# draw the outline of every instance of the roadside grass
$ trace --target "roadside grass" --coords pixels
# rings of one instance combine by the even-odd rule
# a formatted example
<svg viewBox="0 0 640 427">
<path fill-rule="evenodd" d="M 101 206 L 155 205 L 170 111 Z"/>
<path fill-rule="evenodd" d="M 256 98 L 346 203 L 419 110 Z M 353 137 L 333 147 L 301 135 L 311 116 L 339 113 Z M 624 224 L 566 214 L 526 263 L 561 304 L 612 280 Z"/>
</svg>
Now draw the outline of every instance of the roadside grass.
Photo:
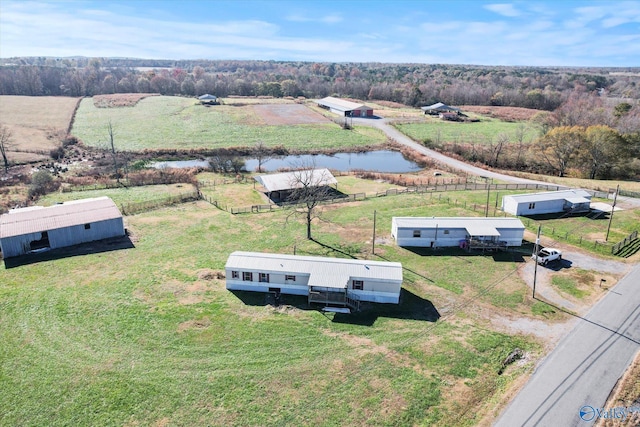
<svg viewBox="0 0 640 427">
<path fill-rule="evenodd" d="M 106 127 L 111 120 L 115 134 L 115 144 L 119 150 L 136 151 L 147 149 L 209 149 L 252 146 L 260 140 L 267 146 L 283 146 L 289 149 L 307 151 L 322 149 L 344 149 L 384 144 L 386 136 L 379 130 L 366 127 L 358 127 L 351 131 L 346 131 L 334 123 L 307 125 L 266 126 L 254 112 L 252 105 L 220 105 L 213 107 L 203 107 L 190 98 L 155 96 L 141 100 L 135 107 L 117 108 L 96 108 L 90 98 L 83 100 L 77 112 L 72 133 L 89 146 L 106 147 L 107 136 Z"/>
<path fill-rule="evenodd" d="M 484 116 L 476 116 L 482 121 L 478 122 L 452 122 L 426 116 L 423 123 L 408 123 L 404 124 L 400 123 L 394 125 L 399 130 L 414 140 L 422 142 L 428 142 L 434 144 L 449 142 L 483 144 L 493 143 L 497 135 L 501 134 L 505 134 L 510 137 L 511 143 L 516 141 L 516 134 L 519 128 L 527 124 L 523 122 L 508 122 Z M 535 135 L 535 131 L 528 129 L 525 132 L 525 140 L 529 140 Z"/>
<path fill-rule="evenodd" d="M 586 290 L 579 289 L 577 281 L 575 278 L 568 276 L 564 276 L 554 275 L 552 278 L 552 284 L 560 290 L 560 291 L 579 299 L 589 294 Z"/>
<path fill-rule="evenodd" d="M 367 252 L 373 224 L 372 210 L 378 210 L 378 238 L 389 238 L 391 215 L 453 215 L 462 208 L 428 199 L 422 195 L 380 198 L 325 208 L 326 222 L 314 223 L 314 237 L 325 246 L 304 239 L 304 225 L 300 219 L 285 221 L 287 211 L 256 215 L 231 215 L 202 202 L 189 203 L 125 218 L 136 239 L 135 248 L 25 265 L 4 271 L 0 287 L 0 388 L 0 425 L 141 425 L 164 424 L 195 425 L 368 425 L 372 423 L 392 425 L 473 425 L 487 412 L 486 401 L 504 393 L 512 382 L 533 366 L 511 367 L 498 376 L 502 359 L 517 346 L 537 357 L 542 347 L 533 338 L 497 332 L 450 313 L 474 312 L 474 299 L 490 303 L 492 289 L 527 288 L 517 277 L 514 264 L 479 255 L 418 254 L 389 243 L 379 245 L 374 256 Z M 328 247 L 343 248 L 358 257 L 404 262 L 406 299 L 400 307 L 377 306 L 353 317 L 307 310 L 305 299 L 285 296 L 283 308 L 267 306 L 264 294 L 229 293 L 214 273 L 222 271 L 229 252 L 243 250 L 306 254 L 344 256 Z M 515 304 L 514 297 L 500 297 L 494 310 L 512 312 L 529 311 L 530 300 Z M 445 317 L 434 323 L 423 318 L 430 302 Z"/>
<path fill-rule="evenodd" d="M 551 182 L 573 188 L 581 188 L 602 191 L 614 191 L 619 184 L 621 190 L 636 192 L 640 193 L 640 182 L 612 180 L 597 180 L 569 177 L 560 177 L 520 172 L 508 171 L 504 171 L 507 173 L 516 176 L 544 182 Z M 623 195 L 618 200 L 624 200 Z"/>
</svg>

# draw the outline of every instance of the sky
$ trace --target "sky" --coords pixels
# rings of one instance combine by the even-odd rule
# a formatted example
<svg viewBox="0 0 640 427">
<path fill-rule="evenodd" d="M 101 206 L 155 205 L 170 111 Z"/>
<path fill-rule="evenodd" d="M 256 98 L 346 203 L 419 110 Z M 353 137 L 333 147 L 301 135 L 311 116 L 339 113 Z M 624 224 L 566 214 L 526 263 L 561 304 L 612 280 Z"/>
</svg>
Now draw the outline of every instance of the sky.
<svg viewBox="0 0 640 427">
<path fill-rule="evenodd" d="M 534 0 L 504 2 L 475 0 L 320 0 L 240 0 L 234 1 L 212 0 L 161 1 L 147 0 L 110 1 L 57 0 L 53 1 L 28 1 L 0 0 L 0 57 L 29 56 L 50 56 L 123 57 L 165 59 L 219 59 L 336 62 L 424 63 L 490 65 L 640 67 L 640 1 Z"/>
</svg>

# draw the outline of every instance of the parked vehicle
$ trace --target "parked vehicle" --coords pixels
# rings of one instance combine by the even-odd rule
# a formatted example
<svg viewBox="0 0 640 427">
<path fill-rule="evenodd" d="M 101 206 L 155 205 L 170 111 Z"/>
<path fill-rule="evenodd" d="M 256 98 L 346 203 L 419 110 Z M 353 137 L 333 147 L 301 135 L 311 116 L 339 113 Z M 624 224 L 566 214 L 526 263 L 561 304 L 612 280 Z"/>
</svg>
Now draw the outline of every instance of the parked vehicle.
<svg viewBox="0 0 640 427">
<path fill-rule="evenodd" d="M 537 260 L 538 264 L 542 265 L 546 265 L 550 262 L 557 260 L 562 260 L 562 252 L 557 249 L 547 248 L 543 248 L 538 252 L 537 256 Z M 532 254 L 532 259 L 536 260 L 536 254 Z"/>
</svg>

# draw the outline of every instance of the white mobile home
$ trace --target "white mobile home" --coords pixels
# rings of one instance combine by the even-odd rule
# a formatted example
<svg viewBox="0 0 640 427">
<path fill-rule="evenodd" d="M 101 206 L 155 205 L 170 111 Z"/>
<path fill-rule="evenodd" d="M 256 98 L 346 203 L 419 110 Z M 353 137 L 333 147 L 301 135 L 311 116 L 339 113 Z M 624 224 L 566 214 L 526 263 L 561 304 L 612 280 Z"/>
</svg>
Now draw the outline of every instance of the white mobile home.
<svg viewBox="0 0 640 427">
<path fill-rule="evenodd" d="M 226 289 L 233 290 L 267 292 L 308 296 L 310 303 L 320 303 L 328 305 L 337 305 L 357 308 L 359 302 L 364 301 L 380 303 L 398 303 L 402 280 L 402 267 L 401 263 L 349 259 L 250 252 L 233 252 L 229 257 L 225 267 L 226 277 Z"/>
<path fill-rule="evenodd" d="M 522 245 L 525 227 L 519 219 L 515 218 L 450 217 L 392 217 L 392 234 L 399 246 L 414 247 L 448 247 L 475 248 L 504 248 Z"/>
<path fill-rule="evenodd" d="M 502 200 L 502 210 L 507 213 L 521 216 L 568 212 L 572 213 L 589 212 L 590 208 L 591 194 L 584 190 L 565 190 L 561 191 L 557 191 L 512 195 L 504 196 Z"/>
<path fill-rule="evenodd" d="M 59 248 L 124 235 L 125 233 L 122 215 L 112 200 L 107 197 L 101 197 L 67 202 L 47 207 L 33 207 L 10 210 L 8 214 L 0 215 L 0 247 L 4 259 L 27 254 L 34 251 Z"/>
</svg>

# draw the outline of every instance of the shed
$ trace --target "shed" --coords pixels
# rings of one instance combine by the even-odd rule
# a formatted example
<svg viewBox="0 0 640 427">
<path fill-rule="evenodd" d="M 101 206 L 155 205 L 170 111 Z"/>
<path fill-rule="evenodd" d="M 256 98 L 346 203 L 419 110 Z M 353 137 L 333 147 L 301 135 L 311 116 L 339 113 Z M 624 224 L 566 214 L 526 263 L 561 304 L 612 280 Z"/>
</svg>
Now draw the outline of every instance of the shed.
<svg viewBox="0 0 640 427">
<path fill-rule="evenodd" d="M 402 264 L 395 262 L 390 262 L 322 257 L 250 252 L 233 252 L 229 257 L 225 266 L 226 278 L 226 289 L 231 290 L 266 292 L 308 296 L 309 303 L 318 303 L 329 305 L 357 308 L 361 301 L 398 304 L 402 280 Z"/>
<path fill-rule="evenodd" d="M 578 213 L 589 212 L 592 195 L 584 190 L 576 189 L 559 191 L 543 192 L 504 196 L 502 200 L 502 210 L 513 215 L 519 215 L 523 216 L 556 213 Z"/>
<path fill-rule="evenodd" d="M 199 96 L 198 99 L 202 104 L 216 104 L 218 103 L 217 99 L 219 99 L 215 96 L 210 94 L 206 94 Z"/>
<path fill-rule="evenodd" d="M 461 110 L 458 108 L 449 106 L 441 102 L 439 102 L 428 106 L 424 106 L 420 109 L 426 114 L 431 114 L 436 115 L 442 113 L 459 113 Z"/>
<path fill-rule="evenodd" d="M 283 173 L 259 175 L 253 178 L 264 187 L 269 198 L 276 200 L 284 199 L 283 194 L 306 186 L 313 187 L 317 187 L 335 185 L 338 183 L 336 179 L 328 169 L 323 168 L 317 169 L 307 169 Z"/>
<path fill-rule="evenodd" d="M 48 207 L 34 207 L 15 209 L 6 214 L 0 216 L 0 248 L 4 258 L 8 258 L 27 254 L 31 252 L 58 248 L 125 235 L 124 225 L 122 215 L 113 201 L 107 197 L 100 197 L 66 202 Z"/>
<path fill-rule="evenodd" d="M 330 111 L 343 117 L 373 117 L 373 108 L 365 105 L 333 97 L 326 97 L 317 101 L 317 104 L 321 107 L 330 110 Z"/>
<path fill-rule="evenodd" d="M 459 247 L 471 249 L 475 248 L 492 249 L 505 249 L 509 247 L 521 246 L 524 235 L 525 226 L 518 218 L 453 217 L 392 217 L 392 234 L 399 246 L 414 247 Z"/>
</svg>

